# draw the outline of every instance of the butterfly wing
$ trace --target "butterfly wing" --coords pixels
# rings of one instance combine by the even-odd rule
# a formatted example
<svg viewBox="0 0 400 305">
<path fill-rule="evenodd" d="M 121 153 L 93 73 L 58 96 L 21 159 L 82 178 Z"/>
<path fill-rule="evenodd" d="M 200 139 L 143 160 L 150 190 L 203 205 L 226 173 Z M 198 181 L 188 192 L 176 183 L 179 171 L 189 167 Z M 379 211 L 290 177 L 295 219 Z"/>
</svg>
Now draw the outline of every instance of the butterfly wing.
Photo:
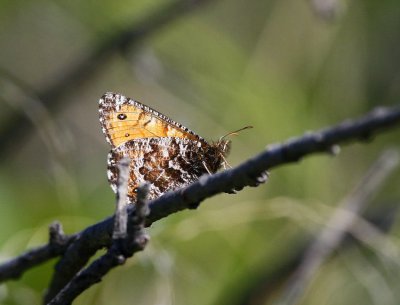
<svg viewBox="0 0 400 305">
<path fill-rule="evenodd" d="M 134 203 L 136 199 L 136 189 L 142 182 L 150 182 L 148 199 L 154 199 L 168 191 L 182 187 L 194 182 L 202 175 L 207 173 L 207 169 L 204 166 L 203 156 L 208 148 L 208 144 L 186 139 L 169 137 L 167 138 L 149 138 L 133 140 L 127 142 L 114 149 L 109 153 L 108 166 L 108 178 L 114 192 L 117 192 L 117 182 L 119 174 L 117 164 L 124 156 L 129 156 L 131 160 L 129 170 L 128 193 L 128 199 L 129 203 Z"/>
<path fill-rule="evenodd" d="M 114 192 L 117 192 L 118 175 L 119 175 L 117 164 L 124 157 L 128 156 L 131 161 L 129 166 L 128 201 L 133 204 L 136 199 L 136 189 L 142 182 L 150 182 L 149 199 L 154 199 L 166 192 L 192 183 L 204 174 L 216 172 L 223 162 L 228 146 L 226 141 L 219 141 L 210 145 L 202 138 L 187 128 L 145 105 L 119 94 L 111 93 L 105 93 L 99 101 L 99 110 L 101 126 L 107 140 L 112 147 L 108 157 L 108 179 Z"/>
<path fill-rule="evenodd" d="M 99 101 L 99 112 L 102 129 L 106 137 L 108 143 L 114 148 L 131 140 L 146 138 L 172 137 L 189 139 L 198 141 L 203 139 L 187 128 L 163 115 L 153 109 L 125 96 L 118 94 L 109 92 L 104 94 Z"/>
</svg>

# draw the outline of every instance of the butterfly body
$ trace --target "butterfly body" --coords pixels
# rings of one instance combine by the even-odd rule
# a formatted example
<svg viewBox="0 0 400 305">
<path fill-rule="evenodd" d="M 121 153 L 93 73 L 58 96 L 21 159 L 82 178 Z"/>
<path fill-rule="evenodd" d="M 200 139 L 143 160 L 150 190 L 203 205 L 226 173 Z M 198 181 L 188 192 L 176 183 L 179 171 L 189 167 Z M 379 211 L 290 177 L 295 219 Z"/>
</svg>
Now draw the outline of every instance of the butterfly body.
<svg viewBox="0 0 400 305">
<path fill-rule="evenodd" d="M 117 192 L 118 170 L 117 164 L 124 157 L 130 157 L 128 189 L 128 201 L 133 204 L 136 199 L 136 189 L 141 183 L 146 182 L 150 183 L 149 199 L 154 199 L 166 192 L 188 185 L 199 179 L 201 175 L 215 172 L 224 164 L 226 155 L 229 149 L 229 141 L 221 140 L 211 144 L 187 128 L 163 115 L 151 108 L 131 99 L 115 93 L 105 93 L 99 102 L 100 121 L 105 135 L 112 148 L 108 156 L 108 179 L 114 192 Z"/>
</svg>

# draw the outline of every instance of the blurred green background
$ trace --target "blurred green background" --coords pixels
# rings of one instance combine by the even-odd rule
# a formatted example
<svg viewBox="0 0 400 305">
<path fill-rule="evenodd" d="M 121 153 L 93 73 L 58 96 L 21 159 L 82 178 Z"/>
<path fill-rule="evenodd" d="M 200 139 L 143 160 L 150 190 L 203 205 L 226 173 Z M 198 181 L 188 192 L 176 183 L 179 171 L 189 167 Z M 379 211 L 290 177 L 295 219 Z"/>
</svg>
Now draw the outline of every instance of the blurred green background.
<svg viewBox="0 0 400 305">
<path fill-rule="evenodd" d="M 130 41 L 112 52 L 105 52 L 88 73 L 63 86 L 64 79 L 120 34 L 175 12 L 164 8 L 175 2 L 165 0 L 73 1 L 0 1 L 0 133 L 3 140 L 0 144 L 0 257 L 2 261 L 47 241 L 47 227 L 54 220 L 61 220 L 66 233 L 74 233 L 112 214 L 114 207 L 114 197 L 106 179 L 106 158 L 109 148 L 102 134 L 98 120 L 97 101 L 105 91 L 114 91 L 136 99 L 162 112 L 208 139 L 216 139 L 233 130 L 249 125 L 255 126 L 233 138 L 233 146 L 228 161 L 234 166 L 264 149 L 266 145 L 360 115 L 379 105 L 394 105 L 400 101 L 400 5 L 398 0 L 377 1 L 293 0 L 268 1 L 250 0 L 198 1 L 198 7 L 192 7 L 195 1 L 184 1 L 192 11 L 178 14 L 140 41 Z M 306 242 L 321 230 L 335 207 L 353 188 L 384 149 L 398 145 L 400 131 L 391 131 L 365 144 L 347 145 L 337 157 L 321 155 L 272 171 L 269 182 L 257 188 L 247 188 L 235 195 L 222 194 L 204 202 L 198 210 L 179 213 L 156 223 L 148 231 L 152 239 L 147 248 L 80 296 L 74 304 L 270 304 L 291 272 L 292 258 L 301 254 Z M 400 261 L 387 260 L 383 249 L 369 249 L 359 242 L 352 246 L 342 248 L 319 270 L 300 304 L 399 304 Z M 0 304 L 39 304 L 52 274 L 54 260 L 27 272 L 19 281 L 11 281 L 0 286 Z M 387 181 L 370 206 L 369 213 L 392 228 L 386 237 L 397 249 L 399 228 L 395 208 L 400 196 L 399 179 L 400 173 L 398 169 Z M 31 122 L 18 129 L 20 119 Z M 56 93 L 45 95 L 49 88 L 53 88 Z"/>
</svg>

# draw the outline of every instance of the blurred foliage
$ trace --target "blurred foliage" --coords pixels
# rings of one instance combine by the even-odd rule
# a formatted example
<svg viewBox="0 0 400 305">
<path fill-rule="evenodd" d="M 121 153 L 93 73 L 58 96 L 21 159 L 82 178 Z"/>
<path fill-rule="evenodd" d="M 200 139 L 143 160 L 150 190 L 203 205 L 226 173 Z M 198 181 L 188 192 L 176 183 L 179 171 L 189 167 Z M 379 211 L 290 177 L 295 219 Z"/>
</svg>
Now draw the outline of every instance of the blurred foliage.
<svg viewBox="0 0 400 305">
<path fill-rule="evenodd" d="M 376 106 L 398 104 L 400 93 L 400 6 L 397 1 L 328 1 L 336 7 L 328 19 L 318 8 L 323 1 L 300 1 L 222 0 L 211 2 L 192 13 L 169 24 L 134 49 L 113 55 L 98 72 L 63 98 L 61 109 L 48 114 L 49 119 L 32 127 L 23 141 L 0 162 L 0 258 L 4 260 L 47 241 L 47 225 L 57 218 L 62 222 L 67 233 L 73 233 L 112 214 L 114 198 L 106 180 L 106 156 L 108 149 L 98 123 L 97 100 L 106 91 L 119 92 L 149 105 L 207 138 L 213 139 L 246 125 L 256 127 L 233 138 L 233 147 L 229 162 L 235 165 L 264 149 L 266 145 L 360 115 Z M 318 232 L 338 202 L 349 193 L 384 148 L 399 145 L 400 131 L 393 131 L 364 144 L 346 146 L 338 157 L 318 156 L 272 171 L 269 183 L 254 189 L 245 189 L 237 195 L 220 195 L 207 201 L 196 211 L 186 211 L 154 224 L 149 230 L 151 240 L 148 248 L 79 297 L 75 304 L 236 304 L 262 273 L 267 274 L 283 264 L 286 258 L 297 251 L 303 242 Z M 19 80 L 34 90 L 46 88 L 104 41 L 167 4 L 168 0 L 148 1 L 49 1 L 2 1 L 0 5 L 0 85 L 1 97 L 0 128 L 5 127 L 15 111 L 29 112 L 31 105 L 16 103 L 24 91 L 14 79 Z M 301 304 L 398 304 L 400 267 L 397 261 L 391 269 L 381 255 L 359 245 L 339 252 L 320 271 Z M 28 272 L 20 279 L 0 286 L 0 304 L 40 304 L 54 265 L 54 260 Z M 399 202 L 398 170 L 377 195 L 373 205 L 381 207 L 387 202 Z M 398 246 L 396 239 L 400 227 L 396 224 L 388 237 Z"/>
</svg>

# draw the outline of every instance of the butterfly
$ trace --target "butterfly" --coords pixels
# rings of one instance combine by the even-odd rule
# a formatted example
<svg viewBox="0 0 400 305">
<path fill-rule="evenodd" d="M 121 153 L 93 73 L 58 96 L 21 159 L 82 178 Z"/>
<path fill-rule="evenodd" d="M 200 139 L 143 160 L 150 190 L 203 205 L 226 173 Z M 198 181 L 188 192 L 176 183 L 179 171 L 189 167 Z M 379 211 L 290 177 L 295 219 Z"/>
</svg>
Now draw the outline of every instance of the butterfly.
<svg viewBox="0 0 400 305">
<path fill-rule="evenodd" d="M 192 131 L 155 110 L 130 98 L 117 93 L 107 92 L 99 99 L 99 114 L 101 127 L 107 141 L 111 146 L 111 150 L 108 155 L 107 170 L 108 181 L 116 194 L 119 172 L 117 165 L 122 158 L 129 157 L 128 203 L 135 203 L 136 199 L 137 188 L 141 183 L 148 182 L 149 186 L 148 200 L 155 199 L 168 191 L 183 187 L 192 183 L 199 179 L 201 175 L 214 173 L 219 169 L 227 164 L 225 158 L 230 150 L 230 142 L 222 136 L 218 141 L 210 143 Z"/>
</svg>

